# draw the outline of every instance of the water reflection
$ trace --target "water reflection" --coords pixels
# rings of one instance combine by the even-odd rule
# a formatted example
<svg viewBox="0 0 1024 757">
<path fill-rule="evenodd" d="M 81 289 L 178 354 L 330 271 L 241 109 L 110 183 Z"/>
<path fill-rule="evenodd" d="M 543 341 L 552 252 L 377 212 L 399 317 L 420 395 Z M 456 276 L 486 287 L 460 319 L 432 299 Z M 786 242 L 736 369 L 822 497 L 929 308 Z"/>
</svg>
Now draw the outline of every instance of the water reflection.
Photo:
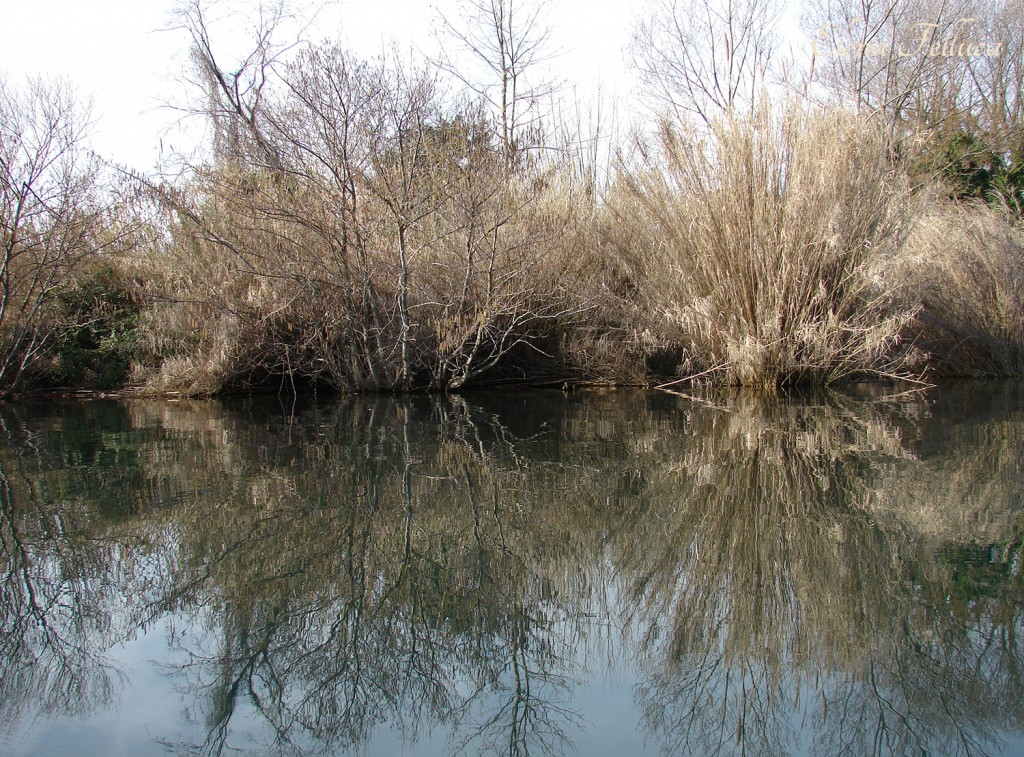
<svg viewBox="0 0 1024 757">
<path fill-rule="evenodd" d="M 1020 386 L 999 386 L 995 391 L 902 398 L 833 395 L 767 400 L 740 393 L 694 399 L 635 393 L 464 398 L 348 398 L 319 403 L 289 401 L 88 403 L 0 409 L 0 487 L 3 587 L 0 599 L 0 724 L 11 733 L 37 716 L 54 721 L 110 708 L 122 695 L 118 643 L 159 627 L 167 629 L 161 672 L 183 696 L 182 726 L 156 736 L 173 753 L 221 754 L 238 748 L 303 753 L 374 747 L 385 731 L 427 746 L 443 734 L 445 752 L 513 754 L 572 752 L 595 718 L 580 706 L 582 694 L 612 677 L 636 677 L 636 711 L 622 727 L 643 732 L 651 749 L 693 754 L 913 754 L 936 751 L 997 752 L 1000 739 L 1019 739 L 1024 729 L 1020 472 L 1024 409 Z"/>
<path fill-rule="evenodd" d="M 206 478 L 212 493 L 174 511 L 180 552 L 162 606 L 175 606 L 177 626 L 204 631 L 174 637 L 191 662 L 175 672 L 186 691 L 203 693 L 196 705 L 209 735 L 199 752 L 220 753 L 241 697 L 273 728 L 275 749 L 303 746 L 309 739 L 326 746 L 361 744 L 384 720 L 414 736 L 421 725 L 454 722 L 466 743 L 481 741 L 519 754 L 533 744 L 545 751 L 557 745 L 574 715 L 559 699 L 572 676 L 572 638 L 552 630 L 582 614 L 583 606 L 557 597 L 533 557 L 557 551 L 545 532 L 529 530 L 517 504 L 506 497 L 524 476 L 501 427 L 489 418 L 473 418 L 461 402 L 425 407 L 370 399 L 288 429 L 289 442 L 269 436 L 257 449 L 242 443 L 230 456 L 236 466 Z M 487 700 L 487 712 L 476 713 L 480 701 Z M 292 455 L 303 449 L 301 466 Z"/>
<path fill-rule="evenodd" d="M 47 439 L 16 411 L 5 407 L 0 412 L 0 540 L 0 727 L 10 728 L 29 712 L 46 716 L 79 715 L 113 704 L 120 688 L 116 668 L 103 652 L 123 629 L 114 628 L 123 576 L 115 544 L 94 540 L 93 513 L 82 503 L 66 497 L 70 477 L 49 470 L 61 451 L 45 447 Z"/>
<path fill-rule="evenodd" d="M 952 447 L 939 454 L 948 470 L 933 478 L 904 436 L 905 417 L 840 400 L 821 406 L 781 401 L 770 408 L 742 396 L 715 415 L 699 414 L 692 447 L 680 456 L 680 466 L 660 471 L 639 511 L 629 516 L 618 567 L 628 577 L 650 675 L 639 693 L 646 724 L 672 750 L 719 754 L 870 754 L 975 753 L 1004 730 L 1019 730 L 1022 650 L 1016 631 L 1021 627 L 1019 512 L 1013 512 L 1020 481 L 1000 464 L 1011 440 L 986 436 L 990 444 Z M 971 578 L 972 533 L 922 528 L 925 512 L 954 510 L 1002 513 L 1004 547 L 992 553 L 984 569 L 998 590 L 983 591 Z M 969 480 L 988 496 L 977 498 L 950 485 Z M 936 530 L 956 540 L 939 548 L 926 536 Z"/>
</svg>

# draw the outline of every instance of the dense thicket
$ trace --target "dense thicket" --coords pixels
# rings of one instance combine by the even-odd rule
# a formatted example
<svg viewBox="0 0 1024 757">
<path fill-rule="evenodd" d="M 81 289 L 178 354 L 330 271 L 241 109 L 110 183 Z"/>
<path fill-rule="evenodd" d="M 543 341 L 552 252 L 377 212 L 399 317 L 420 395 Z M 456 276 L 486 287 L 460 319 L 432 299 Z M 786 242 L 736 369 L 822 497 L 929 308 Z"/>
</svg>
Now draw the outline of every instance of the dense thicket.
<svg viewBox="0 0 1024 757">
<path fill-rule="evenodd" d="M 9 393 L 34 384 L 205 394 L 251 386 L 327 385 L 344 391 L 455 389 L 483 381 L 661 383 L 695 378 L 765 387 L 877 377 L 912 379 L 941 375 L 1016 375 L 1024 355 L 1022 49 L 1020 1 L 854 5 L 843 0 L 817 0 L 806 11 L 814 51 L 803 75 L 779 55 L 776 6 L 766 0 L 717 6 L 710 0 L 663 3 L 637 27 L 634 60 L 656 128 L 620 139 L 618 157 L 601 165 L 592 144 L 565 122 L 541 73 L 547 36 L 541 12 L 516 0 L 473 0 L 444 26 L 474 65 L 387 56 L 365 61 L 333 43 L 280 45 L 284 6 L 262 14 L 249 52 L 238 61 L 222 62 L 201 0 L 182 4 L 178 18 L 191 39 L 193 111 L 209 125 L 208 157 L 170 179 L 136 178 L 130 192 L 110 189 L 82 141 L 83 114 L 65 90 L 46 84 L 0 88 L 0 386 Z"/>
</svg>

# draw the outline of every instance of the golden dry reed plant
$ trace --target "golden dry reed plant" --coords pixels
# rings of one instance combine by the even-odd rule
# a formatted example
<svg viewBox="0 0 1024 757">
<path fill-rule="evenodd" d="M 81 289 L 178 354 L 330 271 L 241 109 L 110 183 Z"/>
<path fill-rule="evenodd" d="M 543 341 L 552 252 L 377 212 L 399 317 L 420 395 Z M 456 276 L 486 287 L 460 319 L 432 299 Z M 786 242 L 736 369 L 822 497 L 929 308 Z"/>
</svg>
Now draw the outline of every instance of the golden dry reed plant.
<svg viewBox="0 0 1024 757">
<path fill-rule="evenodd" d="M 902 333 L 913 314 L 913 308 L 896 309 L 878 274 L 897 256 L 910 228 L 910 186 L 893 163 L 890 139 L 869 121 L 841 111 L 812 111 L 794 107 L 780 117 L 763 111 L 750 118 L 725 118 L 698 132 L 663 124 L 655 144 L 640 146 L 638 169 L 624 171 L 609 196 L 609 207 L 618 222 L 611 232 L 611 246 L 632 276 L 645 333 L 659 335 L 661 344 L 676 344 L 682 357 L 681 375 L 705 375 L 716 381 L 767 388 L 808 381 L 826 384 L 853 377 L 911 375 L 910 352 L 900 349 Z"/>
<path fill-rule="evenodd" d="M 920 214 L 898 262 L 889 274 L 892 281 L 903 281 L 910 288 L 906 294 L 920 306 L 908 336 L 926 352 L 931 373 L 941 376 L 1019 376 L 1024 356 L 1024 230 L 1019 223 L 1013 223 L 1006 208 L 988 206 L 978 202 L 958 204 L 932 200 Z"/>
</svg>

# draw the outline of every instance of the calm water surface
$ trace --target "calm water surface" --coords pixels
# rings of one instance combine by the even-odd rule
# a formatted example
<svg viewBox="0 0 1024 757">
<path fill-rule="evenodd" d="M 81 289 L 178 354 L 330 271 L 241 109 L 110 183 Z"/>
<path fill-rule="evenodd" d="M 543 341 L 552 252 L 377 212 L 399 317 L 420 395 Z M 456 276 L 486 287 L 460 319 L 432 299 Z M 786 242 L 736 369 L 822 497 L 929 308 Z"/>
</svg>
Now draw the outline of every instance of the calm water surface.
<svg viewBox="0 0 1024 757">
<path fill-rule="evenodd" d="M 691 398 L 641 392 L 491 395 L 438 398 L 249 399 L 224 402 L 91 402 L 0 403 L 0 755 L 275 754 L 894 754 L 1024 754 L 1024 504 L 1024 386 L 977 384 L 913 395 L 887 396 L 884 391 L 766 400 L 736 392 Z"/>
</svg>

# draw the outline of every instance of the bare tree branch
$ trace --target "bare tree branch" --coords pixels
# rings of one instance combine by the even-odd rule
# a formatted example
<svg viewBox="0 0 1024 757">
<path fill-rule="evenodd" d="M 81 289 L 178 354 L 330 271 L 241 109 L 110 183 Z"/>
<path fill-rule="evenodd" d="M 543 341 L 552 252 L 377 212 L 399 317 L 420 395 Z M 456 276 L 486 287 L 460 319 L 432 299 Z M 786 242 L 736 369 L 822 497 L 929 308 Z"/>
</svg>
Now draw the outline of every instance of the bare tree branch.
<svg viewBox="0 0 1024 757">
<path fill-rule="evenodd" d="M 694 119 L 706 123 L 719 114 L 735 112 L 741 108 L 750 113 L 755 106 L 772 63 L 776 42 L 774 29 L 781 11 L 779 0 L 651 0 L 650 12 L 635 27 L 631 51 L 633 65 L 640 77 L 644 95 L 657 109 L 667 109 L 683 121 Z"/>
</svg>

